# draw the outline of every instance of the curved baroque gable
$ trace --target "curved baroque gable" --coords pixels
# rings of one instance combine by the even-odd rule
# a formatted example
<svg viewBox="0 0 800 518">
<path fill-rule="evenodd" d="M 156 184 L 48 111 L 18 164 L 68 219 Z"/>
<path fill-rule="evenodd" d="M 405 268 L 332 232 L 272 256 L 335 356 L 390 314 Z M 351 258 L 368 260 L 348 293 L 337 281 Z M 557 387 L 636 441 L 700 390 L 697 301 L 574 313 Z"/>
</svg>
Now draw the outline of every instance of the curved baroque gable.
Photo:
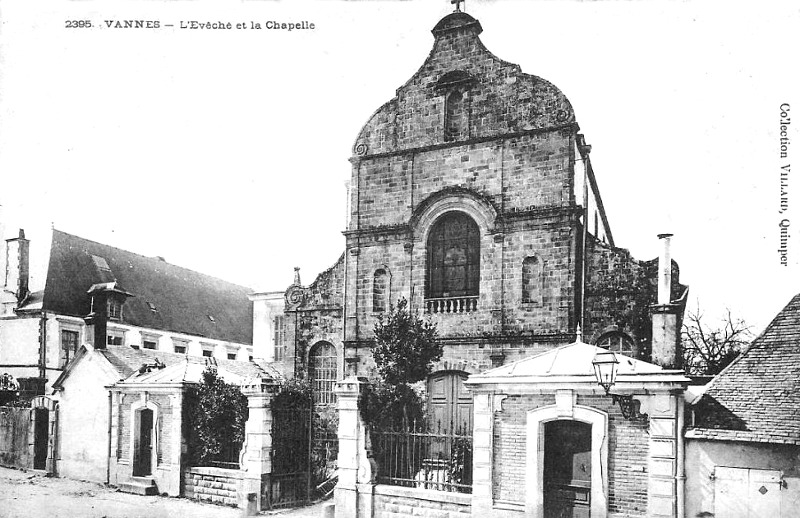
<svg viewBox="0 0 800 518">
<path fill-rule="evenodd" d="M 468 131 L 459 133 L 458 140 L 464 141 L 527 131 L 560 127 L 575 122 L 575 116 L 570 102 L 560 90 L 544 79 L 523 73 L 519 66 L 499 59 L 486 49 L 478 36 L 482 30 L 479 22 L 465 12 L 455 12 L 443 18 L 433 30 L 435 40 L 433 48 L 425 62 L 409 81 L 398 89 L 396 97 L 379 108 L 363 127 L 355 142 L 353 150 L 356 156 L 366 156 L 440 144 L 454 140 L 445 138 L 445 103 L 448 96 L 456 90 L 464 99 L 464 108 L 468 122 Z"/>
</svg>

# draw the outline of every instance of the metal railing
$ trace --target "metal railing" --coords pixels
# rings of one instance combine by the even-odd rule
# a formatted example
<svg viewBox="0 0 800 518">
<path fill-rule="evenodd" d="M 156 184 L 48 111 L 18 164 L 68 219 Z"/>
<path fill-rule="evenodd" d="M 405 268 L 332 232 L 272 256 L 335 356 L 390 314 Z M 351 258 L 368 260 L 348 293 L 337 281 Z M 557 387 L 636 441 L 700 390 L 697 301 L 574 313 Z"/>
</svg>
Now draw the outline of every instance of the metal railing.
<svg viewBox="0 0 800 518">
<path fill-rule="evenodd" d="M 374 458 L 378 467 L 378 482 L 385 484 L 453 492 L 472 493 L 472 436 L 465 434 L 433 432 L 412 425 L 409 430 L 393 431 L 373 431 Z"/>
<path fill-rule="evenodd" d="M 431 298 L 425 298 L 425 309 L 427 313 L 467 313 L 477 311 L 477 306 L 478 296 L 463 296 L 461 297 Z"/>
</svg>

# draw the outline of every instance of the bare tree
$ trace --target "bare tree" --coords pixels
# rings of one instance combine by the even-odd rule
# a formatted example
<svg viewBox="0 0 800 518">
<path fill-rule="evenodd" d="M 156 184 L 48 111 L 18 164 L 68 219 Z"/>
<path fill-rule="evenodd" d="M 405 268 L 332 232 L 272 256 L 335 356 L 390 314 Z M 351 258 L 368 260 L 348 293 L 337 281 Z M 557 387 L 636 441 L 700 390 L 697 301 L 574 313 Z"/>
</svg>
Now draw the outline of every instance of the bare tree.
<svg viewBox="0 0 800 518">
<path fill-rule="evenodd" d="M 717 327 L 711 327 L 704 320 L 705 316 L 698 302 L 696 310 L 688 312 L 684 320 L 682 331 L 682 339 L 684 351 L 684 364 L 687 374 L 694 375 L 716 375 L 734 360 L 754 337 L 750 326 L 742 319 L 733 317 L 730 309 L 726 308 L 725 313 Z"/>
</svg>

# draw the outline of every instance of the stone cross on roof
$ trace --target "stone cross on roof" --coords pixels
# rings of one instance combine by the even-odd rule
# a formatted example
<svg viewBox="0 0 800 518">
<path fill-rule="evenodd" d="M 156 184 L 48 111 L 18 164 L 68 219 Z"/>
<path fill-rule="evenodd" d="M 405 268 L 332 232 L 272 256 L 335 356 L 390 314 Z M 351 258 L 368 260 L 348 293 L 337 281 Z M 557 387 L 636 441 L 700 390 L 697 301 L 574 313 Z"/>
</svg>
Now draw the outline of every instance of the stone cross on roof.
<svg viewBox="0 0 800 518">
<path fill-rule="evenodd" d="M 464 0 L 451 0 L 451 4 L 454 4 L 456 7 L 455 12 L 461 12 L 460 5 L 466 1 Z"/>
</svg>

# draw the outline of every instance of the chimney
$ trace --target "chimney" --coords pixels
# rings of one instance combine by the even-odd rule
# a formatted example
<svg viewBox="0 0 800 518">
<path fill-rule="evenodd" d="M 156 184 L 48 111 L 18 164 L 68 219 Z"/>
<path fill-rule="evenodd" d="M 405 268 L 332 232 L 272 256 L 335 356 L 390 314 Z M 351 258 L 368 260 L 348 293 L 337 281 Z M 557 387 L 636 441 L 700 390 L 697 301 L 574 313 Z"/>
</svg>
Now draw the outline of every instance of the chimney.
<svg viewBox="0 0 800 518">
<path fill-rule="evenodd" d="M 18 237 L 6 240 L 6 248 L 5 289 L 10 292 L 14 293 L 19 303 L 29 294 L 29 241 L 25 237 L 24 229 L 20 229 Z"/>
<path fill-rule="evenodd" d="M 672 234 L 658 234 L 658 238 L 662 241 L 662 248 L 659 256 L 658 265 L 658 282 L 657 303 L 660 305 L 671 303 L 671 288 L 672 276 L 670 244 Z"/>
<path fill-rule="evenodd" d="M 682 365 L 682 353 L 680 349 L 680 330 L 678 326 L 678 314 L 681 305 L 672 302 L 671 296 L 672 274 L 672 263 L 670 247 L 672 234 L 659 234 L 658 238 L 662 241 L 662 249 L 658 260 L 657 283 L 657 303 L 651 307 L 652 330 L 652 347 L 651 358 L 652 362 L 664 368 L 671 369 L 680 369 Z"/>
<path fill-rule="evenodd" d="M 294 278 L 293 285 L 301 286 L 300 275 L 300 267 L 294 267 Z"/>
</svg>

